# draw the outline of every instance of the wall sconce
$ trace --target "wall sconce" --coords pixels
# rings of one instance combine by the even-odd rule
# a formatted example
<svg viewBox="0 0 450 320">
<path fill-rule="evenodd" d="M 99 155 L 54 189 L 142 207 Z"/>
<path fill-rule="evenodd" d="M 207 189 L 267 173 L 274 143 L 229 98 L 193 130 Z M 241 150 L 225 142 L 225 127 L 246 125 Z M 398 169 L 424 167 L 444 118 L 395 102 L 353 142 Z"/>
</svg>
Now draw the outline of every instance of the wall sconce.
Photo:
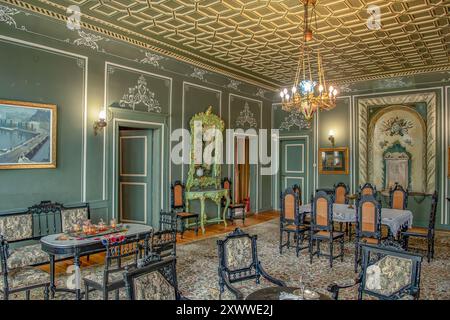
<svg viewBox="0 0 450 320">
<path fill-rule="evenodd" d="M 329 139 L 330 143 L 331 141 L 332 147 L 335 147 L 335 132 L 334 130 L 330 130 L 329 133 L 328 141 Z"/>
<path fill-rule="evenodd" d="M 101 110 L 99 114 L 99 120 L 95 121 L 94 124 L 94 134 L 95 136 L 99 133 L 98 132 L 103 130 L 107 125 L 106 116 L 106 112 L 105 110 Z"/>
</svg>

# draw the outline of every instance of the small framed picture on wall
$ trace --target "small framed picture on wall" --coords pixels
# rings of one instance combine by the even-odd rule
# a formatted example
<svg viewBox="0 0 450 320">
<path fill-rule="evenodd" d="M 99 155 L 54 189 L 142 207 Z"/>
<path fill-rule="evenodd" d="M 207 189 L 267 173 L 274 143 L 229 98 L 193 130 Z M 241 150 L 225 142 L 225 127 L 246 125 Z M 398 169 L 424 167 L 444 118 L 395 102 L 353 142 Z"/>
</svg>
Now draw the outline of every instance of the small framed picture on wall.
<svg viewBox="0 0 450 320">
<path fill-rule="evenodd" d="M 319 148 L 319 174 L 349 174 L 349 149 L 346 147 L 340 147 L 336 148 Z"/>
</svg>

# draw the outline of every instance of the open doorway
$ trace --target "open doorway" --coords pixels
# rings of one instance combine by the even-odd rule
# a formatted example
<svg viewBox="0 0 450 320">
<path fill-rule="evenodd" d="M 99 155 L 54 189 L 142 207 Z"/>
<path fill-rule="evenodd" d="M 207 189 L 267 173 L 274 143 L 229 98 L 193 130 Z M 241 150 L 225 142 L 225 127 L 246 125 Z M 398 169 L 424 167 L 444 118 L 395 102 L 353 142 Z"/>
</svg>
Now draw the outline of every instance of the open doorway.
<svg viewBox="0 0 450 320">
<path fill-rule="evenodd" d="M 233 198 L 236 203 L 242 203 L 246 204 L 245 211 L 250 212 L 257 213 L 259 208 L 258 205 L 258 194 L 257 196 L 258 188 L 258 167 L 257 163 L 252 163 L 250 154 L 251 150 L 250 146 L 252 137 L 247 135 L 235 135 L 235 143 L 233 181 Z"/>
</svg>

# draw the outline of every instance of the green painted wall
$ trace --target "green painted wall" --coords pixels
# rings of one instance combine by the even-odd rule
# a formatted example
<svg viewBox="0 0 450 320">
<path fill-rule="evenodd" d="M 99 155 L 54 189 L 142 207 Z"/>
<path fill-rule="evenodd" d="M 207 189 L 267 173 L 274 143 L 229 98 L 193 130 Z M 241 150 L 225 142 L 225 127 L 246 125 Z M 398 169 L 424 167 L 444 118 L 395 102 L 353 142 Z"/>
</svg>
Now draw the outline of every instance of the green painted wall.
<svg viewBox="0 0 450 320">
<path fill-rule="evenodd" d="M 221 75 L 194 67 L 186 63 L 145 51 L 138 47 L 104 37 L 86 38 L 85 34 L 67 29 L 65 24 L 34 13 L 19 10 L 17 14 L 11 16 L 13 23 L 0 22 L 0 99 L 6 99 L 57 104 L 58 110 L 57 169 L 11 170 L 0 170 L 0 211 L 11 211 L 30 206 L 42 200 L 51 200 L 73 205 L 85 201 L 91 203 L 93 219 L 108 219 L 118 215 L 117 180 L 114 173 L 117 168 L 117 150 L 114 146 L 118 138 L 118 125 L 153 128 L 155 152 L 152 161 L 154 169 L 154 187 L 156 191 L 152 196 L 153 211 L 150 223 L 156 224 L 161 206 L 166 209 L 169 205 L 169 181 L 186 180 L 189 166 L 173 165 L 170 161 L 170 132 L 177 128 L 187 128 L 191 115 L 204 111 L 211 105 L 217 114 L 221 114 L 228 128 L 235 128 L 237 118 L 247 101 L 257 123 L 257 128 L 270 128 L 270 111 L 273 93 L 243 82 L 235 81 Z M 135 105 L 119 103 L 143 80 L 159 104 L 160 109 L 149 110 L 149 106 L 139 103 Z M 252 209 L 260 211 L 272 208 L 271 195 L 271 178 L 258 176 L 258 201 Z M 100 111 L 104 106 L 111 107 L 107 127 L 104 133 L 94 136 L 93 124 Z M 222 176 L 230 175 L 229 166 L 223 165 Z M 207 206 L 208 213 L 216 215 L 215 206 Z"/>
</svg>

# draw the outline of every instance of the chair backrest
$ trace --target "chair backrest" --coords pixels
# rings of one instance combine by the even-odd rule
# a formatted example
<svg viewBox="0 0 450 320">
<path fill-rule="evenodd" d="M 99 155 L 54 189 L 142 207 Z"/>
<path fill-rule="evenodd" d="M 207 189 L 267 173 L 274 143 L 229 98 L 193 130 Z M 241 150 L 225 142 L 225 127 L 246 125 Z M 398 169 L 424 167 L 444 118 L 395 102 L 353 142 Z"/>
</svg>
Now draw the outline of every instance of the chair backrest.
<svg viewBox="0 0 450 320">
<path fill-rule="evenodd" d="M 222 183 L 221 184 L 223 189 L 228 190 L 228 192 L 230 199 L 231 204 L 233 201 L 233 193 L 232 184 L 229 178 L 227 177 L 226 177 L 222 179 Z M 225 198 L 223 198 L 222 201 L 222 206 L 225 206 L 226 200 L 225 202 Z"/>
<path fill-rule="evenodd" d="M 152 233 L 151 238 L 150 251 L 158 254 L 163 257 L 170 256 L 176 256 L 176 230 L 161 230 Z"/>
<path fill-rule="evenodd" d="M 281 195 L 280 208 L 281 213 L 280 216 L 281 222 L 293 223 L 297 224 L 300 222 L 299 219 L 298 195 L 292 188 L 287 188 Z"/>
<path fill-rule="evenodd" d="M 102 239 L 102 242 L 106 249 L 104 272 L 103 282 L 105 287 L 108 283 L 110 273 L 122 272 L 126 266 L 130 266 L 136 265 L 142 248 L 141 242 L 143 235 L 134 237 L 127 239 L 124 235 L 113 236 Z M 148 239 L 149 234 L 145 236 Z"/>
<path fill-rule="evenodd" d="M 177 222 L 176 213 L 172 211 L 168 212 L 161 210 L 160 213 L 159 229 L 160 231 L 167 230 L 175 230 L 176 232 L 177 226 Z"/>
<path fill-rule="evenodd" d="M 259 275 L 259 270 L 257 266 L 258 261 L 257 258 L 256 235 L 251 236 L 237 227 L 233 232 L 226 236 L 225 240 L 218 240 L 219 270 L 226 273 L 231 283 L 245 280 L 255 278 Z"/>
<path fill-rule="evenodd" d="M 176 270 L 176 260 L 174 257 L 170 257 L 162 259 L 157 255 L 149 255 L 139 262 L 137 267 L 127 269 L 124 275 L 125 284 L 127 289 L 128 298 L 131 300 L 180 300 L 180 295 L 178 289 Z"/>
<path fill-rule="evenodd" d="M 320 230 L 332 232 L 333 228 L 333 212 L 332 208 L 333 202 L 333 197 L 329 195 L 324 191 L 320 191 L 316 193 L 316 196 L 312 200 L 312 210 L 311 229 L 314 231 Z"/>
<path fill-rule="evenodd" d="M 430 237 L 434 236 L 435 225 L 436 219 L 437 210 L 438 200 L 438 193 L 439 192 L 435 191 L 432 196 L 431 210 L 430 213 L 429 220 L 428 233 Z"/>
<path fill-rule="evenodd" d="M 383 245 L 371 245 L 361 244 L 362 254 L 362 274 L 359 292 L 359 299 L 362 299 L 362 294 L 367 294 L 382 299 L 386 299 L 393 300 L 400 299 L 408 295 L 418 299 L 420 291 L 420 279 L 422 256 L 401 250 L 397 246 Z"/>
<path fill-rule="evenodd" d="M 372 183 L 366 183 L 362 186 L 360 186 L 359 192 L 359 196 L 360 198 L 365 195 L 371 195 L 375 196 L 376 194 L 376 186 L 371 184 Z"/>
<path fill-rule="evenodd" d="M 181 183 L 181 181 L 175 181 L 171 186 L 171 203 L 172 209 L 180 209 L 184 210 L 185 206 L 185 188 L 184 184 Z"/>
<path fill-rule="evenodd" d="M 378 239 L 376 240 L 381 241 L 381 204 L 377 201 L 373 195 L 364 195 L 358 202 L 356 206 L 356 235 L 357 239 L 364 237 L 368 237 Z"/>
<path fill-rule="evenodd" d="M 5 214 L 0 216 L 0 235 L 2 235 L 4 241 L 8 242 L 13 243 L 18 241 L 29 240 L 33 239 L 34 232 L 33 223 L 33 216 L 28 210 L 24 210 L 26 211 L 14 212 Z"/>
<path fill-rule="evenodd" d="M 78 225 L 83 223 L 83 221 L 90 219 L 90 207 L 88 203 L 86 203 L 76 206 L 68 206 L 70 207 L 63 206 L 61 209 L 61 228 L 62 232 L 66 232 L 72 230 L 77 223 Z"/>
<path fill-rule="evenodd" d="M 301 206 L 303 202 L 302 201 L 302 190 L 300 186 L 298 184 L 294 184 L 292 187 L 293 191 L 297 194 L 298 198 L 298 205 Z"/>
<path fill-rule="evenodd" d="M 408 194 L 408 190 L 403 188 L 400 184 L 396 183 L 395 184 L 394 186 L 390 188 L 389 193 L 389 204 L 392 209 L 405 210 L 407 207 Z"/>
<path fill-rule="evenodd" d="M 349 189 L 347 185 L 346 187 L 346 184 L 342 182 L 338 182 L 340 183 L 334 185 L 334 202 L 337 204 L 348 204 L 348 200 L 347 196 L 349 192 Z"/>
</svg>

